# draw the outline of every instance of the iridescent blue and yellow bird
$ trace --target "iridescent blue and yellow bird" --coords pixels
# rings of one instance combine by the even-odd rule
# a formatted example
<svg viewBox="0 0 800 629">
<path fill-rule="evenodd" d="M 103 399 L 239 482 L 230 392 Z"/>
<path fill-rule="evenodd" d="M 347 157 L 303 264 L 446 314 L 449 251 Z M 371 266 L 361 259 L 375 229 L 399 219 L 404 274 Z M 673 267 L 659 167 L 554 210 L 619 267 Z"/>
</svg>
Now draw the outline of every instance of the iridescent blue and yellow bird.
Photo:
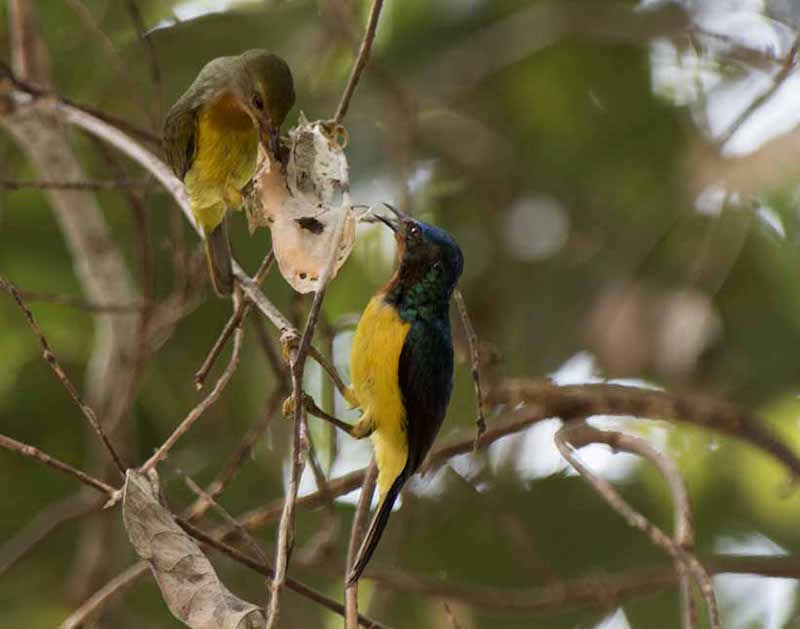
<svg viewBox="0 0 800 629">
<path fill-rule="evenodd" d="M 447 232 L 428 224 L 413 220 L 388 206 L 395 213 L 396 219 L 379 218 L 394 231 L 398 247 L 399 263 L 387 285 L 374 295 L 360 318 L 352 345 L 350 364 L 352 384 L 346 396 L 349 402 L 361 408 L 364 413 L 354 426 L 322 413 L 314 404 L 310 412 L 330 420 L 356 438 L 371 436 L 378 472 L 379 505 L 347 580 L 351 584 L 358 579 L 371 557 L 386 526 L 394 503 L 404 485 L 419 467 L 430 449 L 446 415 L 453 385 L 453 352 L 449 313 L 450 299 L 463 268 L 463 256 L 455 240 Z"/>
<path fill-rule="evenodd" d="M 254 176 L 259 138 L 269 145 L 272 154 L 278 157 L 280 128 L 295 99 L 292 75 L 284 59 L 263 50 L 251 50 L 239 55 L 214 59 L 204 66 L 195 80 L 168 112 L 163 131 L 165 156 L 174 173 L 184 182 L 194 216 L 204 233 L 210 274 L 215 291 L 221 295 L 231 294 L 233 286 L 232 263 L 226 227 L 226 214 L 229 209 L 239 210 L 242 205 L 241 190 Z"/>
</svg>

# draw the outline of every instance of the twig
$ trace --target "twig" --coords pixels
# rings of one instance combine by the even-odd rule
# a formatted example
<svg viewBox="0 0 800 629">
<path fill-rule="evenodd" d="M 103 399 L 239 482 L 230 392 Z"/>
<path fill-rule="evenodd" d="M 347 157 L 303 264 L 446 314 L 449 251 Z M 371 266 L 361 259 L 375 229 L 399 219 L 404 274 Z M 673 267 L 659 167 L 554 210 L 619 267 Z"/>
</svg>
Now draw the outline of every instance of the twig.
<svg viewBox="0 0 800 629">
<path fill-rule="evenodd" d="M 614 451 L 626 451 L 643 457 L 656 466 L 666 482 L 672 498 L 674 513 L 674 526 L 673 537 L 677 545 L 689 553 L 693 552 L 694 537 L 691 510 L 686 484 L 676 464 L 668 457 L 654 448 L 644 439 L 635 436 L 613 431 L 602 431 L 580 426 L 581 445 L 586 445 L 590 442 L 608 444 Z M 681 603 L 681 626 L 685 629 L 691 629 L 697 626 L 696 610 L 692 594 L 689 567 L 679 560 L 675 560 L 675 567 L 678 578 Z"/>
<path fill-rule="evenodd" d="M 600 415 L 633 416 L 684 422 L 721 431 L 748 442 L 772 456 L 784 465 L 791 474 L 800 477 L 800 459 L 783 444 L 763 430 L 752 432 L 751 427 L 759 421 L 733 406 L 711 399 L 694 396 L 674 396 L 659 391 L 617 385 L 595 384 L 558 386 L 551 383 L 523 380 L 510 380 L 493 387 L 488 396 L 495 404 L 506 404 L 511 407 L 523 406 L 499 419 L 479 440 L 478 449 L 485 448 L 503 437 L 523 431 L 537 423 L 557 416 L 566 421 L 574 421 L 582 416 Z M 424 474 L 437 468 L 454 456 L 472 452 L 475 436 L 468 436 L 440 446 L 431 452 L 420 467 L 420 473 Z M 249 511 L 238 518 L 249 528 L 258 528 L 275 521 L 283 508 L 283 500 L 279 500 L 263 507 Z M 365 469 L 328 481 L 328 489 L 335 496 L 343 495 L 359 487 L 363 481 Z M 322 505 L 325 499 L 320 491 L 298 498 L 297 506 L 314 507 Z"/>
<path fill-rule="evenodd" d="M 220 376 L 211 392 L 198 404 L 193 408 L 187 416 L 178 426 L 169 437 L 147 461 L 140 468 L 140 473 L 145 474 L 167 455 L 176 442 L 185 434 L 200 417 L 219 397 L 231 378 L 238 365 L 241 353 L 243 332 L 240 325 L 235 330 L 232 353 L 227 366 Z M 234 295 L 234 308 L 237 304 L 237 297 Z"/>
<path fill-rule="evenodd" d="M 160 66 L 154 44 L 146 30 L 136 0 L 126 0 L 125 4 L 139 38 L 147 50 L 150 61 L 150 68 L 151 78 L 155 92 L 155 98 L 157 102 L 157 121 L 161 119 L 163 113 L 162 109 L 163 105 L 163 93 Z"/>
<path fill-rule="evenodd" d="M 204 491 L 213 499 L 217 498 L 224 490 L 227 485 L 248 458 L 256 442 L 264 431 L 274 415 L 279 409 L 286 390 L 279 386 L 269 397 L 261 420 L 252 426 L 230 458 L 228 462 Z M 194 521 L 200 518 L 207 510 L 211 504 L 201 497 L 188 510 L 188 520 Z"/>
<path fill-rule="evenodd" d="M 281 587 L 285 579 L 290 554 L 294 539 L 294 525 L 295 505 L 300 477 L 304 463 L 303 458 L 304 446 L 301 439 L 305 409 L 302 386 L 306 358 L 310 349 L 315 327 L 329 281 L 330 281 L 344 231 L 345 220 L 340 219 L 330 237 L 329 257 L 320 276 L 319 287 L 315 294 L 305 328 L 296 351 L 289 349 L 289 356 L 292 379 L 292 397 L 294 405 L 294 427 L 292 447 L 292 463 L 288 490 L 279 527 L 277 545 L 275 574 L 271 586 L 270 600 L 266 625 L 267 629 L 274 629 L 279 615 L 279 599 Z"/>
<path fill-rule="evenodd" d="M 328 375 L 333 383 L 342 395 L 346 397 L 348 388 L 347 386 L 333 364 L 329 361 L 325 355 L 312 345 L 309 349 L 309 354 L 320 366 Z"/>
<path fill-rule="evenodd" d="M 104 499 L 98 500 L 96 496 L 89 497 L 83 491 L 79 493 L 58 499 L 40 511 L 19 531 L 2 544 L 0 548 L 0 577 L 4 574 L 20 560 L 31 552 L 52 533 L 66 523 L 80 518 L 99 509 L 103 505 Z"/>
<path fill-rule="evenodd" d="M 255 561 L 235 548 L 226 544 L 215 537 L 196 527 L 181 517 L 174 518 L 178 525 L 194 538 L 222 552 L 238 562 L 267 577 L 273 577 L 275 571 L 267 565 Z M 286 587 L 305 597 L 314 601 L 331 611 L 339 615 L 344 615 L 344 607 L 339 603 L 291 577 L 285 577 L 285 583 Z M 359 621 L 362 626 L 378 629 L 385 628 L 385 626 L 360 614 Z"/>
<path fill-rule="evenodd" d="M 521 404 L 525 407 L 517 414 L 535 422 L 555 416 L 567 421 L 598 415 L 629 416 L 687 423 L 708 429 L 716 430 L 749 442 L 771 455 L 783 464 L 793 476 L 800 478 L 800 458 L 771 432 L 767 428 L 764 420 L 730 403 L 707 396 L 690 393 L 675 394 L 657 390 L 611 384 L 555 385 L 550 382 L 524 379 L 509 379 L 492 388 L 488 396 L 490 402 L 514 407 Z M 491 428 L 482 439 L 492 433 Z"/>
<path fill-rule="evenodd" d="M 654 544 L 662 548 L 675 560 L 684 564 L 697 581 L 706 602 L 711 629 L 719 629 L 719 614 L 710 576 L 704 567 L 693 554 L 680 547 L 658 527 L 629 505 L 610 483 L 595 475 L 577 458 L 572 450 L 573 446 L 578 447 L 594 441 L 596 431 L 584 423 L 562 427 L 555 435 L 555 443 L 561 453 L 580 474 L 603 498 L 617 512 L 633 527 L 643 531 Z"/>
<path fill-rule="evenodd" d="M 18 180 L 2 179 L 0 182 L 0 189 L 10 190 L 33 189 L 52 189 L 75 190 L 111 190 L 123 188 L 142 188 L 148 186 L 149 182 L 145 180 L 122 179 L 118 180 L 74 181 Z"/>
<path fill-rule="evenodd" d="M 127 314 L 145 309 L 147 305 L 139 302 L 127 304 L 127 303 L 116 304 L 87 302 L 84 298 L 77 296 L 54 294 L 35 291 L 22 290 L 18 289 L 24 300 L 28 302 L 34 301 L 57 304 L 93 312 L 102 312 Z"/>
<path fill-rule="evenodd" d="M 86 485 L 106 494 L 110 497 L 117 491 L 114 488 L 100 480 L 93 477 L 57 459 L 34 447 L 18 441 L 4 435 L 0 435 L 0 447 L 34 459 L 55 469 L 73 476 Z"/>
<path fill-rule="evenodd" d="M 78 406 L 104 444 L 122 476 L 124 476 L 126 467 L 113 447 L 97 419 L 93 409 L 86 404 L 56 359 L 43 333 L 36 322 L 32 313 L 25 303 L 19 291 L 11 282 L 0 276 L 0 288 L 11 296 L 25 316 L 30 326 L 38 338 L 43 350 L 43 356 L 65 388 L 72 399 Z"/>
<path fill-rule="evenodd" d="M 453 295 L 456 304 L 460 314 L 470 352 L 471 370 L 475 390 L 477 411 L 476 426 L 477 430 L 473 448 L 477 450 L 479 440 L 487 429 L 483 407 L 483 398 L 480 377 L 480 363 L 479 342 L 467 310 L 463 295 L 458 287 L 456 288 Z"/>
<path fill-rule="evenodd" d="M 262 563 L 266 564 L 267 559 L 263 551 L 258 544 L 241 524 L 232 516 L 212 497 L 199 486 L 192 478 L 185 474 L 179 472 L 188 488 L 200 499 L 205 503 L 209 503 L 213 509 L 228 523 L 234 527 L 241 536 L 247 543 L 250 548 Z"/>
<path fill-rule="evenodd" d="M 551 611 L 563 612 L 567 610 L 587 607 L 607 610 L 637 596 L 646 596 L 675 587 L 677 579 L 673 565 L 663 564 L 659 566 L 639 568 L 611 574 L 595 574 L 556 581 L 543 586 L 507 588 L 458 584 L 451 581 L 404 573 L 394 566 L 390 571 L 371 566 L 365 576 L 385 588 L 417 597 L 437 598 L 460 602 L 474 609 L 501 615 L 529 614 Z M 744 574 L 793 579 L 800 578 L 800 561 L 796 557 L 767 556 L 712 555 L 702 559 L 712 574 Z"/>
<path fill-rule="evenodd" d="M 731 138 L 752 115 L 780 89 L 795 68 L 800 40 L 800 35 L 795 41 L 788 54 L 781 68 L 775 76 L 771 85 L 765 92 L 760 95 L 743 111 L 738 116 L 720 136 L 716 142 L 720 147 L 725 145 Z"/>
<path fill-rule="evenodd" d="M 5 75 L 18 90 L 27 95 L 34 101 L 49 99 L 53 99 L 64 105 L 74 108 L 122 131 L 149 143 L 159 148 L 162 142 L 160 137 L 125 120 L 107 113 L 97 108 L 76 102 L 58 95 L 51 91 L 32 84 L 16 76 L 8 66 L 0 59 L 0 74 Z"/>
<path fill-rule="evenodd" d="M 145 561 L 139 561 L 128 568 L 110 580 L 89 598 L 65 620 L 60 624 L 59 629 L 76 629 L 82 626 L 93 617 L 112 596 L 135 581 L 149 570 L 149 564 Z"/>
<path fill-rule="evenodd" d="M 349 541 L 344 579 L 346 584 L 360 546 L 368 517 L 371 502 L 375 487 L 377 476 L 377 467 L 373 459 L 368 468 L 362 484 L 361 491 L 355 512 Z M 346 587 L 345 592 L 345 623 L 346 629 L 356 629 L 358 610 L 358 581 Z"/>
<path fill-rule="evenodd" d="M 240 299 L 236 305 L 233 312 L 201 367 L 195 374 L 195 385 L 198 390 L 202 388 L 206 377 L 213 366 L 222 350 L 227 343 L 234 330 L 240 327 L 251 311 L 252 305 L 247 299 Z M 254 278 L 256 283 L 260 283 L 266 275 L 274 260 L 274 252 L 271 250 L 264 259 L 259 269 Z"/>
<path fill-rule="evenodd" d="M 374 0 L 373 3 L 368 23 L 356 61 L 353 66 L 349 79 L 334 118 L 334 124 L 341 124 L 348 110 L 351 98 L 359 81 L 361 75 L 368 61 L 373 41 L 375 37 L 380 14 L 383 4 L 383 0 Z"/>
</svg>

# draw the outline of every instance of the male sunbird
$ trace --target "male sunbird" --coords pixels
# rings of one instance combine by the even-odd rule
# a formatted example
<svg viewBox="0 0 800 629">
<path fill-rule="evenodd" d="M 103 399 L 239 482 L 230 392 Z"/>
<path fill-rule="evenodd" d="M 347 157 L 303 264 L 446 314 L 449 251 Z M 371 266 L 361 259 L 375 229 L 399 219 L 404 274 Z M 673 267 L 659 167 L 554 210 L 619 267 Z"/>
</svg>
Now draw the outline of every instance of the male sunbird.
<svg viewBox="0 0 800 629">
<path fill-rule="evenodd" d="M 284 60 L 263 50 L 250 50 L 240 55 L 216 58 L 205 65 L 194 81 L 168 112 L 163 131 L 166 158 L 175 175 L 184 182 L 191 204 L 192 213 L 204 232 L 209 269 L 215 291 L 220 295 L 231 294 L 233 286 L 232 263 L 225 218 L 228 209 L 240 209 L 242 205 L 241 190 L 254 176 L 259 139 L 268 145 L 273 155 L 279 160 L 281 125 L 294 104 L 295 96 L 291 71 Z"/>
<path fill-rule="evenodd" d="M 463 256 L 457 243 L 448 233 L 431 225 L 410 219 L 387 205 L 396 214 L 394 221 L 377 216 L 394 231 L 399 253 L 399 263 L 387 285 L 374 295 L 360 318 L 352 345 L 350 364 L 352 384 L 345 397 L 364 411 L 356 425 L 350 425 L 326 414 L 308 400 L 309 411 L 331 421 L 355 438 L 372 437 L 378 471 L 379 505 L 348 578 L 349 585 L 358 579 L 371 557 L 386 525 L 394 503 L 404 485 L 424 460 L 443 422 L 451 395 L 453 379 L 453 352 L 449 315 L 449 303 L 463 266 Z"/>
</svg>

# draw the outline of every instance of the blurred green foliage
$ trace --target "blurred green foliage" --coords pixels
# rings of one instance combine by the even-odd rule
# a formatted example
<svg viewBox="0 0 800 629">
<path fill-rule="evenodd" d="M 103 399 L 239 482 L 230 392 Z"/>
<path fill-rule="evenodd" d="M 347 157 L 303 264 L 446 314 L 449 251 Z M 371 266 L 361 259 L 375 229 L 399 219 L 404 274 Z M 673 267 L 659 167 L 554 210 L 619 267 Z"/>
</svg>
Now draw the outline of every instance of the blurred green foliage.
<svg viewBox="0 0 800 629">
<path fill-rule="evenodd" d="M 686 173 L 700 138 L 686 110 L 672 105 L 651 90 L 648 42 L 629 37 L 587 37 L 563 32 L 556 18 L 604 8 L 588 2 L 407 1 L 386 3 L 370 67 L 357 90 L 347 118 L 351 180 L 356 202 L 402 199 L 408 181 L 415 212 L 453 232 L 467 258 L 462 288 L 480 338 L 495 345 L 503 359 L 493 376 L 546 376 L 579 351 L 593 352 L 602 376 L 644 378 L 663 385 L 693 386 L 725 396 L 762 414 L 791 443 L 797 447 L 800 316 L 798 207 L 792 180 L 753 186 L 782 222 L 783 238 L 758 219 L 750 202 L 726 205 L 716 216 L 693 211 L 698 188 Z M 196 2 L 196 7 L 234 6 L 191 19 L 175 19 L 192 3 L 137 0 L 147 26 L 152 33 L 163 80 L 159 90 L 150 80 L 149 60 L 122 2 L 108 0 L 36 1 L 58 93 L 158 131 L 162 114 L 207 60 L 253 47 L 266 47 L 286 57 L 296 74 L 297 108 L 313 119 L 332 116 L 349 72 L 353 47 L 337 31 L 334 6 L 353 4 L 360 30 L 369 2 Z M 551 577 L 599 574 L 650 565 L 665 559 L 641 534 L 633 531 L 575 476 L 520 477 L 510 455 L 499 463 L 483 452 L 470 459 L 468 480 L 448 468 L 396 512 L 374 563 L 470 585 L 522 587 L 546 584 Z M 720 537 L 760 533 L 791 553 L 800 545 L 800 496 L 782 494 L 785 472 L 775 463 L 747 446 L 698 430 L 668 427 L 663 446 L 680 464 L 689 485 L 700 552 L 714 552 Z M 39 347 L 12 301 L 0 298 L 0 431 L 81 467 L 89 458 L 84 420 L 41 358 Z M 209 297 L 183 319 L 146 369 L 129 422 L 129 456 L 141 462 L 198 400 L 192 377 L 228 316 L 230 304 Z M 655 350 L 629 368 L 603 351 L 606 325 L 597 312 L 606 297 L 633 294 L 645 310 L 686 291 L 707 297 L 717 325 L 715 334 L 680 372 L 661 369 Z M 224 395 L 180 444 L 162 470 L 167 495 L 176 509 L 192 499 L 173 469 L 177 467 L 206 483 L 260 415 L 275 382 L 249 325 L 242 363 Z M 81 295 L 63 239 L 42 191 L 20 190 L 0 195 L 0 272 L 27 291 Z M 81 525 L 72 521 L 0 578 L 0 627 L 47 627 L 58 623 L 76 604 L 64 594 Z M 0 453 L 5 489 L 0 505 L 0 541 L 9 538 L 50 502 L 76 491 L 75 481 L 9 453 Z M 290 428 L 277 417 L 224 497 L 221 503 L 234 515 L 282 496 Z M 324 306 L 329 320 L 360 310 L 390 271 L 391 257 L 377 230 L 367 230 L 331 288 Z M 92 317 L 80 309 L 36 301 L 33 311 L 65 369 L 80 384 L 93 346 Z M 555 200 L 568 229 L 564 244 L 547 256 L 527 258 L 508 245 L 513 208 L 540 198 Z M 361 609 L 396 627 L 448 627 L 440 601 L 398 594 L 386 597 L 364 582 Z M 96 626 L 123 628 L 176 626 L 149 576 L 109 605 Z M 523 50 L 518 59 L 494 67 L 503 50 L 473 46 L 485 31 L 517 14 L 550 5 L 552 42 L 509 41 Z M 584 610 L 509 617 L 454 604 L 454 613 L 463 627 L 592 627 L 612 610 Z M 168 244 L 173 203 L 160 189 L 147 197 L 148 224 L 156 255 L 156 296 L 168 295 L 174 281 Z M 648 466 L 638 466 L 621 487 L 625 495 L 658 524 L 671 531 L 671 505 L 662 483 Z M 336 553 L 315 568 L 293 566 L 290 572 L 339 600 L 352 504 L 336 504 L 342 521 Z M 441 439 L 470 433 L 474 416 L 473 392 L 459 324 L 455 324 L 460 352 L 454 397 Z M 139 276 L 133 220 L 122 194 L 99 191 L 97 199 L 135 277 Z M 668 591 L 623 605 L 632 627 L 667 628 L 678 626 L 677 594 Z M 338 619 L 287 592 L 280 615 L 285 627 L 340 626 Z M 235 217 L 232 234 L 238 259 L 253 271 L 270 244 L 264 231 L 249 237 L 242 218 Z M 110 577 L 133 561 L 116 511 L 90 516 L 114 523 L 103 571 Z M 447 92 L 423 79 L 456 46 L 469 51 L 448 69 L 457 78 L 485 65 L 472 82 Z M 251 601 L 263 600 L 263 580 L 215 555 L 213 559 L 230 588 Z M 8 136 L 0 134 L 2 178 L 48 179 L 34 170 Z M 73 129 L 68 132 L 91 179 L 112 177 L 93 143 Z M 264 290 L 285 313 L 293 308 L 289 287 L 273 271 Z M 657 332 L 624 326 L 616 348 L 641 350 Z M 303 546 L 321 522 L 322 512 L 299 511 L 298 544 Z M 0 6 L 0 46 L 8 51 L 7 7 Z M 271 553 L 276 531 L 268 526 L 257 537 Z M 326 430 L 315 430 L 324 462 L 330 449 Z M 634 2 L 604 6 L 631 14 Z M 335 357 L 345 367 L 346 346 Z M 658 25 L 658 14 L 640 18 Z"/>
</svg>

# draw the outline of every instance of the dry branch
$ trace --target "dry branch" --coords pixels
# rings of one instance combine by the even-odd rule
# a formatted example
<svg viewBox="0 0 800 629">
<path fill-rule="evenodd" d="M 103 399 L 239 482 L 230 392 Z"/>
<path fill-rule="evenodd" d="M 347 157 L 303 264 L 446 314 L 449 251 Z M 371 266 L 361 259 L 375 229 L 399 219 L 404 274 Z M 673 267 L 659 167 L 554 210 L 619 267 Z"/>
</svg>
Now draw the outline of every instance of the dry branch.
<svg viewBox="0 0 800 629">
<path fill-rule="evenodd" d="M 577 457 L 572 448 L 578 448 L 595 441 L 603 441 L 603 436 L 596 430 L 582 422 L 562 427 L 555 435 L 555 443 L 561 453 L 578 472 L 603 498 L 617 512 L 633 527 L 643 531 L 654 544 L 662 548 L 675 560 L 684 565 L 698 583 L 708 608 L 709 624 L 712 629 L 720 629 L 719 614 L 711 580 L 709 574 L 693 553 L 685 550 L 639 512 L 630 506 L 610 483 L 592 473 Z"/>
<path fill-rule="evenodd" d="M 93 429 L 101 439 L 118 469 L 120 474 L 124 476 L 126 467 L 115 450 L 97 419 L 96 415 L 92 408 L 84 402 L 77 390 L 57 360 L 46 338 L 35 320 L 32 313 L 24 301 L 21 294 L 11 282 L 0 276 L 0 288 L 12 297 L 25 316 L 29 325 L 37 337 L 43 349 L 43 357 L 56 375 L 72 399 L 87 419 Z"/>
<path fill-rule="evenodd" d="M 348 548 L 346 565 L 344 574 L 346 583 L 354 563 L 363 538 L 364 530 L 368 519 L 369 509 L 374 491 L 377 478 L 377 466 L 373 460 L 367 469 L 361 488 L 361 492 L 354 516 Z M 345 603 L 346 607 L 345 620 L 346 629 L 356 629 L 358 609 L 358 580 L 351 584 L 347 584 L 345 591 Z"/>
<path fill-rule="evenodd" d="M 363 71 L 367 64 L 377 29 L 378 22 L 383 4 L 383 0 L 373 0 L 373 2 L 368 23 L 360 49 L 356 60 L 351 71 L 351 74 L 341 99 L 334 118 L 334 125 L 341 124 L 348 110 L 350 101 Z"/>
<path fill-rule="evenodd" d="M 110 497 L 116 490 L 109 485 L 77 469 L 72 466 L 57 459 L 32 446 L 20 442 L 4 435 L 0 435 L 0 447 L 34 459 L 55 469 L 73 476 L 86 485 L 106 494 Z"/>
</svg>

